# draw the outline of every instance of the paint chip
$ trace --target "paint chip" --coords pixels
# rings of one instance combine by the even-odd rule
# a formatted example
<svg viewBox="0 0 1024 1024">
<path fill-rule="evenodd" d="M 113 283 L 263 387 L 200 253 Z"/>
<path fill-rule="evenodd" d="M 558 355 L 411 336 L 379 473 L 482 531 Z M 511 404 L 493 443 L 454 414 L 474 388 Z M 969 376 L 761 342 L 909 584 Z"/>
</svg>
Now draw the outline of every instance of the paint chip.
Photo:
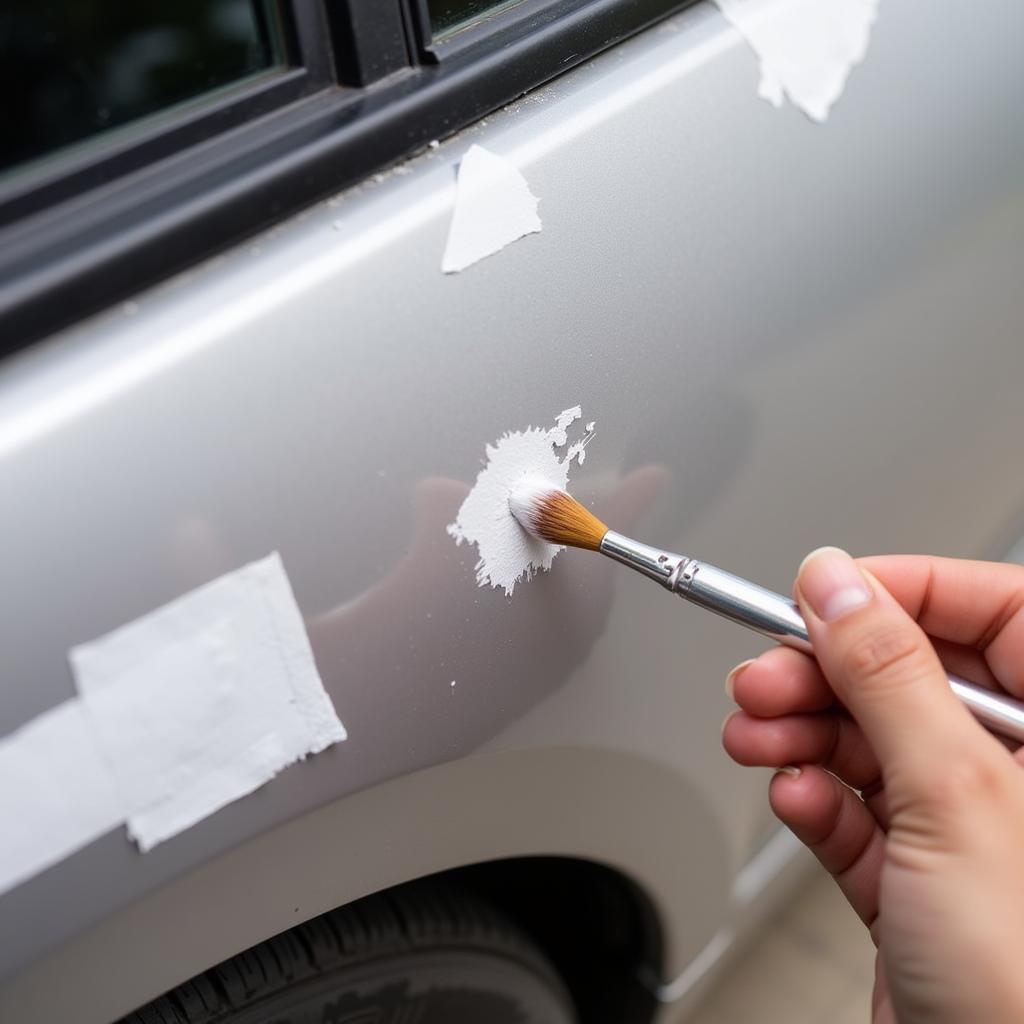
<svg viewBox="0 0 1024 1024">
<path fill-rule="evenodd" d="M 581 406 L 574 406 L 559 414 L 553 427 L 546 429 L 534 427 L 506 433 L 493 445 L 486 445 L 486 464 L 459 510 L 455 521 L 446 528 L 458 545 L 465 541 L 476 545 L 480 557 L 475 566 L 477 586 L 501 587 L 510 597 L 517 582 L 530 579 L 538 571 L 549 569 L 555 556 L 564 548 L 531 537 L 512 516 L 508 505 L 509 493 L 525 477 L 540 477 L 556 488 L 567 489 L 570 468 L 574 459 L 581 465 L 585 456 L 584 447 L 594 432 L 590 430 L 560 457 L 558 449 L 568 446 L 568 430 L 582 415 Z"/>
<path fill-rule="evenodd" d="M 877 16 L 879 0 L 715 0 L 722 13 L 741 33 L 760 60 L 761 79 L 758 94 L 778 108 L 786 97 L 809 117 L 818 122 L 826 121 L 832 106 L 841 96 L 851 70 L 866 57 L 872 26 Z"/>
<path fill-rule="evenodd" d="M 459 165 L 455 205 L 441 268 L 444 273 L 456 273 L 493 254 L 526 235 L 541 232 L 541 221 L 537 212 L 538 202 L 520 171 L 509 160 L 474 144 L 463 157 Z"/>
</svg>

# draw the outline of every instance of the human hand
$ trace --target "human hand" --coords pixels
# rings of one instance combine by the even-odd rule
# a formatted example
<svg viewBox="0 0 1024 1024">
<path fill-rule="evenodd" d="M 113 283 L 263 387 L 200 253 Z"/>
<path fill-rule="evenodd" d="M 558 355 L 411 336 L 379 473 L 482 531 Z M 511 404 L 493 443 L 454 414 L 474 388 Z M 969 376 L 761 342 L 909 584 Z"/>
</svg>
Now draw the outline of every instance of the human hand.
<svg viewBox="0 0 1024 1024">
<path fill-rule="evenodd" d="M 734 670 L 727 685 L 741 709 L 728 719 L 722 737 L 727 752 L 741 764 L 784 768 L 772 779 L 769 796 L 774 812 L 818 858 L 868 928 L 878 949 L 872 1020 L 908 1024 L 1024 1022 L 1024 973 L 1018 963 L 1024 940 L 1024 748 L 1013 753 L 976 723 L 947 686 L 946 670 L 1019 697 L 1024 695 L 1024 567 L 914 556 L 886 556 L 858 560 L 832 548 L 815 551 L 800 568 L 794 595 L 807 622 L 817 661 L 792 649 L 776 648 Z"/>
</svg>

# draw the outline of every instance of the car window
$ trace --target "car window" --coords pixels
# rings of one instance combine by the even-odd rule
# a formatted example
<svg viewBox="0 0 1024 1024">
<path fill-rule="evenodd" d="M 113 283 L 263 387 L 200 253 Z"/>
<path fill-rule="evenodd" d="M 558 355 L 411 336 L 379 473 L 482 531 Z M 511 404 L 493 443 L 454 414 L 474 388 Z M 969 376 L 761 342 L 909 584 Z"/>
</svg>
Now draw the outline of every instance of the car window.
<svg viewBox="0 0 1024 1024">
<path fill-rule="evenodd" d="M 523 0 L 428 0 L 428 7 L 432 31 L 436 37 L 456 31 L 478 21 L 486 16 L 519 4 Z"/>
<path fill-rule="evenodd" d="M 0 80 L 4 96 L 20 98 L 6 110 L 7 127 L 0 155 L 0 170 L 7 170 L 221 90 L 280 65 L 284 57 L 277 11 L 273 4 L 259 0 L 136 0 L 132 3 L 59 0 L 7 0 L 0 15 Z"/>
<path fill-rule="evenodd" d="M 0 358 L 118 301 L 310 204 L 345 189 L 441 139 L 694 0 L 7 0 L 0 2 L 0 82 L 5 100 L 0 115 Z"/>
</svg>

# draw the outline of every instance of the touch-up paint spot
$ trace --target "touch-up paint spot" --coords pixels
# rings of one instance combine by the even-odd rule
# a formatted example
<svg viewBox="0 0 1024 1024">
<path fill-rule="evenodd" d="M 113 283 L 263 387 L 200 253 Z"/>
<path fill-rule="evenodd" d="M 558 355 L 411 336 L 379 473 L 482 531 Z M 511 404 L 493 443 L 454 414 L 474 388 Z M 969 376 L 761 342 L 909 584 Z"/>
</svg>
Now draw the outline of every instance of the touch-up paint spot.
<svg viewBox="0 0 1024 1024">
<path fill-rule="evenodd" d="M 781 107 L 784 95 L 813 120 L 823 122 L 842 93 L 852 68 L 863 61 L 867 51 L 872 26 L 877 16 L 879 0 L 714 0 L 724 15 L 740 31 L 760 60 L 761 79 L 758 94 L 776 107 Z"/>
<path fill-rule="evenodd" d="M 540 232 L 542 227 L 537 211 L 538 202 L 520 171 L 510 161 L 491 152 L 478 145 L 472 145 L 461 161 L 458 172 L 456 200 L 441 268 L 444 273 L 459 272 L 528 234 Z"/>
<path fill-rule="evenodd" d="M 267 782 L 284 767 L 347 737 L 318 676 L 302 619 L 279 557 L 275 554 L 208 584 L 102 638 L 72 649 L 69 656 L 80 696 L 42 714 L 0 742 L 0 892 L 6 891 L 123 823 L 143 852 Z"/>
<path fill-rule="evenodd" d="M 487 463 L 447 531 L 460 545 L 464 540 L 477 546 L 479 559 L 475 567 L 478 586 L 501 587 L 509 597 L 518 581 L 531 578 L 538 570 L 548 570 L 561 548 L 530 536 L 511 515 L 508 503 L 510 491 L 525 477 L 540 478 L 561 489 L 567 489 L 570 468 L 574 459 L 582 464 L 585 446 L 592 435 L 592 430 L 570 446 L 562 457 L 558 450 L 568 446 L 568 429 L 583 413 L 577 405 L 560 413 L 553 427 L 546 429 L 533 427 L 507 433 L 486 448 Z"/>
</svg>

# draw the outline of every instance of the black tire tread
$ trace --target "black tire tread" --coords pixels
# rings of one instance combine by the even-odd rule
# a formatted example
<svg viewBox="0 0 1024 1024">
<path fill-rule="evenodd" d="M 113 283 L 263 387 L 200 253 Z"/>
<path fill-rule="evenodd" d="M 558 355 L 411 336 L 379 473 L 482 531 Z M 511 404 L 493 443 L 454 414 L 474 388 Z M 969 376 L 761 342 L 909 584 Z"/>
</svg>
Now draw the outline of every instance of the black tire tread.
<svg viewBox="0 0 1024 1024">
<path fill-rule="evenodd" d="M 444 882 L 426 879 L 367 897 L 304 922 L 214 966 L 123 1018 L 118 1024 L 219 1024 L 231 1015 L 308 978 L 320 978 L 356 964 L 425 947 L 484 949 L 519 961 L 564 993 L 564 986 L 557 973 L 533 942 L 500 912 L 472 894 Z"/>
</svg>

